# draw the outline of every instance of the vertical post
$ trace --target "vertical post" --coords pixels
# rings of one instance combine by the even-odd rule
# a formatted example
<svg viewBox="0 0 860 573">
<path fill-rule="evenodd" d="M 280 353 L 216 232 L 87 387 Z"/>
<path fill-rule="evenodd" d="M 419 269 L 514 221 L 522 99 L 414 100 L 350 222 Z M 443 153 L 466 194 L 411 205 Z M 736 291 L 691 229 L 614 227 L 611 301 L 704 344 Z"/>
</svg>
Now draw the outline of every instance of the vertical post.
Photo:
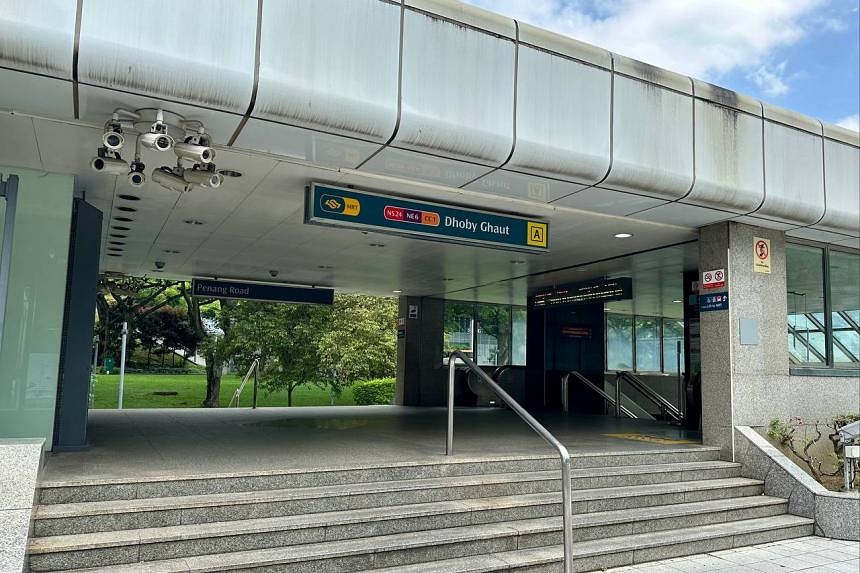
<svg viewBox="0 0 860 573">
<path fill-rule="evenodd" d="M 93 348 L 94 350 L 93 355 L 92 372 L 95 374 L 98 370 L 98 358 L 99 340 L 98 335 L 94 335 L 93 340 Z"/>
<path fill-rule="evenodd" d="M 617 372 L 616 376 L 615 397 L 615 416 L 620 418 L 621 414 L 621 395 L 622 397 L 621 386 L 623 377 L 621 372 Z"/>
<path fill-rule="evenodd" d="M 121 343 L 121 351 L 120 372 L 118 396 L 118 410 L 122 410 L 123 402 L 124 376 L 125 371 L 126 349 L 128 331 L 127 322 L 123 322 L 121 334 L 122 334 Z"/>
<path fill-rule="evenodd" d="M 453 418 L 454 396 L 454 388 L 456 365 L 456 355 L 453 353 L 449 355 L 449 361 L 447 407 L 447 424 L 446 455 L 453 455 Z"/>
<path fill-rule="evenodd" d="M 254 371 L 253 373 L 254 377 L 253 386 L 252 405 L 252 409 L 257 409 L 258 384 L 259 357 L 254 361 Z"/>
<path fill-rule="evenodd" d="M 562 398 L 562 406 L 565 413 L 569 412 L 569 381 L 570 373 L 566 373 L 562 378 L 561 384 Z"/>
<path fill-rule="evenodd" d="M 4 197 L 6 201 L 2 245 L 0 252 L 0 346 L 2 346 L 2 339 L 4 328 L 9 280 L 10 280 L 10 270 L 17 202 L 17 194 L 18 176 L 10 176 L 5 182 L 0 181 L 0 196 Z"/>
<path fill-rule="evenodd" d="M 569 455 L 566 451 L 562 455 L 562 484 L 563 512 L 563 521 L 564 569 L 564 573 L 572 573 L 573 552 L 572 547 L 573 542 L 572 521 L 572 503 L 571 480 L 571 461 Z"/>
<path fill-rule="evenodd" d="M 681 357 L 682 341 L 679 339 L 676 343 L 676 364 L 678 375 L 678 385 L 679 389 L 678 402 L 678 408 L 684 418 L 686 418 L 685 406 L 686 398 L 684 380 L 684 378 L 681 366 Z"/>
</svg>

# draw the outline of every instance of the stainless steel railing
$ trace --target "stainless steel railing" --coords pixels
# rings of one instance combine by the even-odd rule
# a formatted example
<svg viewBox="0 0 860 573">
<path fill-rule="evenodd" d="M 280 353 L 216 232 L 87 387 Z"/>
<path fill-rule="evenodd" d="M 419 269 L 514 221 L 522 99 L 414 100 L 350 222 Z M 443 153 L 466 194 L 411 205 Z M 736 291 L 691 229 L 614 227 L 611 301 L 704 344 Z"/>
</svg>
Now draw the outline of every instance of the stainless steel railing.
<svg viewBox="0 0 860 573">
<path fill-rule="evenodd" d="M 664 397 L 649 387 L 637 377 L 629 372 L 625 371 L 617 371 L 616 376 L 615 398 L 616 404 L 616 416 L 620 417 L 621 413 L 622 382 L 626 382 L 632 386 L 637 390 L 647 399 L 653 403 L 659 408 L 664 419 L 668 416 L 679 422 L 684 421 L 684 415 L 678 408 Z"/>
<path fill-rule="evenodd" d="M 516 413 L 535 431 L 548 443 L 557 450 L 561 461 L 562 483 L 564 560 L 564 573 L 572 573 L 572 522 L 571 463 L 570 456 L 566 447 L 559 441 L 517 402 L 498 385 L 495 381 L 464 353 L 460 351 L 454 351 L 449 355 L 448 370 L 447 431 L 446 455 L 453 455 L 453 442 L 454 384 L 458 359 L 481 380 L 489 386 L 509 408 Z"/>
<path fill-rule="evenodd" d="M 239 386 L 235 391 L 228 406 L 232 408 L 235 400 L 235 407 L 239 408 L 239 400 L 244 389 L 252 374 L 254 375 L 253 393 L 252 404 L 252 408 L 256 409 L 257 399 L 257 395 L 258 371 L 260 362 L 260 358 L 255 358 L 252 363 Z"/>
<path fill-rule="evenodd" d="M 606 403 L 609 404 L 613 411 L 617 411 L 616 404 L 616 400 L 601 388 L 585 377 L 580 373 L 576 371 L 569 371 L 562 378 L 562 390 L 566 398 L 569 377 L 573 376 L 582 383 L 603 398 Z M 635 419 L 638 418 L 636 415 L 622 404 L 620 410 L 627 417 Z"/>
</svg>

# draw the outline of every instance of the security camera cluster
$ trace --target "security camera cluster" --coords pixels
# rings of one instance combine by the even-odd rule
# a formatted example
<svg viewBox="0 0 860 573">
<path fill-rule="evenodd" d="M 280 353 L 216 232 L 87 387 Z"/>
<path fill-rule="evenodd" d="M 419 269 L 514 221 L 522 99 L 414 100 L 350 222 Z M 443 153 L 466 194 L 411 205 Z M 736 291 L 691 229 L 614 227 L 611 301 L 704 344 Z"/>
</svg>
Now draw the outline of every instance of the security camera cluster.
<svg viewBox="0 0 860 573">
<path fill-rule="evenodd" d="M 105 125 L 102 143 L 91 163 L 91 168 L 98 172 L 116 176 L 126 175 L 131 186 L 140 188 L 146 182 L 145 166 L 141 160 L 141 147 L 158 152 L 173 151 L 177 158 L 175 167 L 164 165 L 153 170 L 151 176 L 153 181 L 168 189 L 180 192 L 190 192 L 194 187 L 217 188 L 224 182 L 224 176 L 217 172 L 214 160 L 215 154 L 210 137 L 201 123 L 196 121 L 187 121 L 177 114 L 159 109 L 141 109 L 134 112 L 122 109 L 113 111 L 112 117 Z M 134 159 L 130 164 L 121 158 L 120 150 L 125 146 L 125 131 L 135 130 L 139 133 L 136 137 Z M 180 136 L 178 141 L 174 135 Z"/>
</svg>

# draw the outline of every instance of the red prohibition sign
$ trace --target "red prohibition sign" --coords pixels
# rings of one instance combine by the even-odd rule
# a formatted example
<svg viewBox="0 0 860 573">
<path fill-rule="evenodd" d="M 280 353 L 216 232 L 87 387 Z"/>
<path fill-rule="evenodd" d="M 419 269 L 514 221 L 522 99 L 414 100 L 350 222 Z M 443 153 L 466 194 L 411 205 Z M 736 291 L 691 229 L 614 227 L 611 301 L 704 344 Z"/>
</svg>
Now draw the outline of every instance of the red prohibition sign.
<svg viewBox="0 0 860 573">
<path fill-rule="evenodd" d="M 715 274 L 715 280 L 717 281 L 721 281 L 723 278 L 723 273 L 719 271 L 718 270 Z"/>
<path fill-rule="evenodd" d="M 756 241 L 756 255 L 760 260 L 764 260 L 768 258 L 768 247 L 766 242 L 762 240 Z"/>
</svg>

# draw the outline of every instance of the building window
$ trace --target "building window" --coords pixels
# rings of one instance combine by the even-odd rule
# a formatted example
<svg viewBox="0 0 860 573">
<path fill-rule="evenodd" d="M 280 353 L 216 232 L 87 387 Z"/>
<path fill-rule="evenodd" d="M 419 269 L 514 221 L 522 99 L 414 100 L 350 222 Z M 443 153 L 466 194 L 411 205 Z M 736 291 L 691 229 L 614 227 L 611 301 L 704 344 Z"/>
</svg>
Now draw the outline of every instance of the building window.
<svg viewBox="0 0 860 573">
<path fill-rule="evenodd" d="M 790 363 L 795 367 L 842 368 L 860 366 L 860 254 L 846 252 L 828 248 L 789 243 L 786 247 L 787 286 L 787 339 Z"/>
<path fill-rule="evenodd" d="M 683 320 L 657 317 L 636 316 L 606 313 L 606 371 L 624 370 L 646 373 L 678 373 L 679 357 L 682 371 L 684 362 L 683 345 L 684 335 Z M 678 341 L 681 341 L 680 356 L 678 352 Z"/>
<path fill-rule="evenodd" d="M 451 301 L 446 301 L 444 315 L 443 343 L 444 361 L 452 350 L 462 350 L 481 366 L 498 366 L 507 364 L 525 365 L 526 349 L 526 308 L 507 305 L 479 304 Z"/>
<path fill-rule="evenodd" d="M 606 369 L 609 371 L 634 369 L 633 354 L 633 317 L 626 315 L 606 314 Z"/>
</svg>

